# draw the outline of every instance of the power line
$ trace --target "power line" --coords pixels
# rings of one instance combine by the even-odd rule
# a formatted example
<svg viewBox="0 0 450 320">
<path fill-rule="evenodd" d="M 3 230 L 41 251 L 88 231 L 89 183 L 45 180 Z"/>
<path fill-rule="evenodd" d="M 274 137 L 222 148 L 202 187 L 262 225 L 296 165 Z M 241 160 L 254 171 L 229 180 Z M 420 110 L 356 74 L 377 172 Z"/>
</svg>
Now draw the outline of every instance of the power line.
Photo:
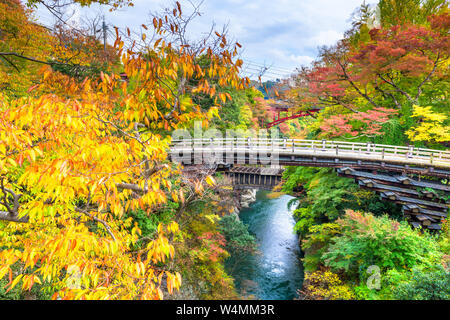
<svg viewBox="0 0 450 320">
<path fill-rule="evenodd" d="M 248 60 L 244 59 L 245 63 L 253 65 L 260 67 L 269 67 L 264 63 L 265 64 L 260 63 L 250 60 Z M 291 70 L 286 69 L 288 68 L 272 66 L 269 68 L 275 69 L 279 69 L 277 70 L 285 72 L 283 71 L 291 72 Z"/>
<path fill-rule="evenodd" d="M 268 68 L 262 68 L 246 65 L 248 66 L 244 66 L 244 69 L 247 69 L 252 71 L 256 71 L 260 73 L 269 73 L 277 75 L 284 76 L 289 75 L 293 73 L 292 71 L 279 71 L 274 69 Z"/>
<path fill-rule="evenodd" d="M 254 67 L 245 67 L 244 70 L 248 70 L 260 73 L 268 73 L 279 76 L 287 76 L 293 73 L 291 72 L 281 72 L 273 71 L 269 69 L 261 69 Z"/>
<path fill-rule="evenodd" d="M 288 73 L 292 72 L 292 70 L 288 70 L 275 67 L 271 66 L 264 66 L 253 64 L 247 63 L 248 66 L 264 69 L 272 70 L 277 72 Z"/>
<path fill-rule="evenodd" d="M 274 76 L 283 77 L 287 77 L 291 74 L 292 74 L 291 72 L 287 73 L 283 73 L 275 72 L 268 70 L 261 70 L 253 68 L 246 68 L 242 71 L 246 72 L 248 71 L 252 72 L 256 72 L 259 74 L 269 74 Z"/>
<path fill-rule="evenodd" d="M 244 75 L 246 75 L 250 77 L 257 77 L 275 79 L 286 79 L 286 77 L 273 75 L 260 74 L 254 73 L 244 73 Z"/>
</svg>

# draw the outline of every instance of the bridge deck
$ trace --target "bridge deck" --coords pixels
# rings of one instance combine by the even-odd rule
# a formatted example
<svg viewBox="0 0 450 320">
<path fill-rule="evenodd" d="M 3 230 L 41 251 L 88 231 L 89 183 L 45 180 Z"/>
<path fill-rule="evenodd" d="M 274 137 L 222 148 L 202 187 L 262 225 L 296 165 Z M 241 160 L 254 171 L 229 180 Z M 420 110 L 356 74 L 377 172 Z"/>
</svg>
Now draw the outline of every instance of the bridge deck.
<svg viewBox="0 0 450 320">
<path fill-rule="evenodd" d="M 430 176 L 450 177 L 450 151 L 408 147 L 370 144 L 332 141 L 271 139 L 261 139 L 255 140 L 238 138 L 236 139 L 194 139 L 173 141 L 170 152 L 172 160 L 185 163 L 190 162 L 200 163 L 204 162 L 217 163 L 223 162 L 231 164 L 269 164 L 292 165 L 309 165 L 300 163 L 302 159 L 313 160 L 318 163 L 322 161 L 332 162 L 339 161 L 370 162 L 383 166 L 387 164 L 393 168 L 397 166 L 426 168 Z M 342 167 L 342 163 L 336 167 Z"/>
</svg>

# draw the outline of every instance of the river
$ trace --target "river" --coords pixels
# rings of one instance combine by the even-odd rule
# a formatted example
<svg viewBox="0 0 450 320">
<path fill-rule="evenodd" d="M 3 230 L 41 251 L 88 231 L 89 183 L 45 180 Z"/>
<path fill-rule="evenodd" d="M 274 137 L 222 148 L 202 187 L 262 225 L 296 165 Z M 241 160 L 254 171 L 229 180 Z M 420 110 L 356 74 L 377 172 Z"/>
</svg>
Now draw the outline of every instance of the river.
<svg viewBox="0 0 450 320">
<path fill-rule="evenodd" d="M 295 221 L 292 216 L 292 212 L 288 210 L 287 205 L 293 197 L 286 195 L 273 199 L 267 197 L 268 191 L 258 191 L 256 201 L 248 208 L 242 210 L 239 215 L 244 224 L 248 225 L 250 233 L 256 237 L 259 251 L 257 254 L 247 254 L 237 262 L 233 264 L 233 256 L 228 263 L 234 267 L 229 271 L 234 278 L 236 287 L 242 295 L 261 300 L 291 300 L 297 296 L 296 290 L 302 287 L 303 275 L 303 269 L 301 261 L 301 252 L 298 245 L 298 237 L 293 231 Z"/>
</svg>

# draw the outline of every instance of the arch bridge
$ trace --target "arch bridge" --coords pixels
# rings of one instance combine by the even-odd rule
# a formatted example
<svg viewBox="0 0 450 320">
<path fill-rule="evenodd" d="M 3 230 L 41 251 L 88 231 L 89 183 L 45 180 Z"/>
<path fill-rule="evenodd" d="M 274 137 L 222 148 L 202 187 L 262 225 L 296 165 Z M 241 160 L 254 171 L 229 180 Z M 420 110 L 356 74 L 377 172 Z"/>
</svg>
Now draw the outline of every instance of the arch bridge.
<svg viewBox="0 0 450 320">
<path fill-rule="evenodd" d="M 296 111 L 290 111 L 296 108 L 291 105 L 283 103 L 283 101 L 278 101 L 269 105 L 271 109 L 275 114 L 273 121 L 272 121 L 265 126 L 268 130 L 269 129 L 280 124 L 294 119 L 306 117 L 310 116 L 314 116 L 314 114 L 322 110 L 322 108 L 316 107 L 310 107 L 306 110 Z M 284 116 L 280 116 L 282 112 L 288 114 Z"/>
</svg>

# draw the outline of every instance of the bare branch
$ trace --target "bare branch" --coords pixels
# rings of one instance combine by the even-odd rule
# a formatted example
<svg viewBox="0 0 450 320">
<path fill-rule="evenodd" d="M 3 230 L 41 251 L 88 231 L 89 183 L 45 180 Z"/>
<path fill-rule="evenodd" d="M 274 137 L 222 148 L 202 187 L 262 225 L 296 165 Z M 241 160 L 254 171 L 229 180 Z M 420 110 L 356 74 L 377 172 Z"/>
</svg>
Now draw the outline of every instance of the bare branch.
<svg viewBox="0 0 450 320">
<path fill-rule="evenodd" d="M 10 65 L 16 69 L 16 71 L 20 72 L 19 68 L 13 63 L 4 55 L 1 55 L 2 58 Z"/>
<path fill-rule="evenodd" d="M 136 184 L 122 183 L 120 183 L 115 186 L 120 189 L 125 189 L 134 191 L 140 193 L 147 193 L 148 191 L 148 187 L 146 188 L 142 188 Z"/>
<path fill-rule="evenodd" d="M 20 204 L 19 205 L 19 200 L 22 195 L 23 194 L 18 194 L 16 193 L 11 189 L 5 187 L 4 184 L 4 177 L 2 177 L 0 181 L 0 186 L 4 196 L 4 200 L 0 203 L 5 206 L 7 210 L 11 216 L 16 216 L 18 215 L 18 211 Z M 9 193 L 13 198 L 13 208 L 9 205 L 8 200 L 7 193 Z"/>
<path fill-rule="evenodd" d="M 380 107 L 373 101 L 373 99 L 368 96 L 368 95 L 361 91 L 351 79 L 347 72 L 345 65 L 338 59 L 337 58 L 337 62 L 341 68 L 343 72 L 345 79 L 358 93 L 360 95 L 363 97 L 370 103 L 374 106 L 376 107 Z"/>
<path fill-rule="evenodd" d="M 386 83 L 390 85 L 394 88 L 400 93 L 405 96 L 408 100 L 408 101 L 413 102 L 413 101 L 410 95 L 406 92 L 400 88 L 391 80 L 391 81 L 387 79 L 380 74 L 378 72 L 377 76 Z"/>
</svg>

